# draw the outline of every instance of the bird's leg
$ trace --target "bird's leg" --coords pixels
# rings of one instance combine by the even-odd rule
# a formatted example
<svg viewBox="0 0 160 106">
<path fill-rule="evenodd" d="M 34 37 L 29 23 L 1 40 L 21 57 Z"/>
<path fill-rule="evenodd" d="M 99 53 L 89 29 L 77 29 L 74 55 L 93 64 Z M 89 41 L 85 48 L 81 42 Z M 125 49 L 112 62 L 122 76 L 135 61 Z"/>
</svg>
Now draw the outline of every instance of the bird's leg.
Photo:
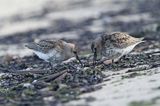
<svg viewBox="0 0 160 106">
<path fill-rule="evenodd" d="M 114 59 L 111 60 L 113 64 L 115 61 Z"/>
<path fill-rule="evenodd" d="M 83 65 L 77 53 L 78 52 L 74 52 L 76 58 L 79 62 L 81 65 L 82 67 Z"/>
<path fill-rule="evenodd" d="M 97 55 L 97 49 L 95 47 L 94 51 L 93 64 L 94 67 L 96 65 Z"/>
<path fill-rule="evenodd" d="M 47 61 L 49 61 L 49 65 L 51 68 L 51 70 L 53 70 L 55 66 L 56 67 L 57 66 L 57 62 L 54 57 L 52 57 Z"/>
</svg>

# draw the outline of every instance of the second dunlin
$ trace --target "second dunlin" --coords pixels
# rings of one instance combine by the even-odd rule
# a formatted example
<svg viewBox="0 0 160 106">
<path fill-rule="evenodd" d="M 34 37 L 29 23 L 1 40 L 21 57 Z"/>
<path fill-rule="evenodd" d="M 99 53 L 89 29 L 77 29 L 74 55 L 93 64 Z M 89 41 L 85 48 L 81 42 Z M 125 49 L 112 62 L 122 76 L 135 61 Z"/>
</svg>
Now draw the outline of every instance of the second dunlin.
<svg viewBox="0 0 160 106">
<path fill-rule="evenodd" d="M 100 54 L 102 58 L 103 55 L 102 61 L 103 59 L 104 61 L 104 63 L 107 64 L 111 63 L 116 62 L 123 56 L 126 55 L 132 51 L 135 46 L 142 42 L 145 42 L 141 40 L 143 40 L 143 38 L 136 38 L 131 36 L 126 33 L 120 32 L 116 32 L 114 33 L 108 34 L 106 33 L 103 35 L 94 40 L 91 45 L 92 52 L 94 53 L 94 57 L 93 61 L 95 61 L 92 63 L 95 63 L 97 56 L 97 54 Z"/>
</svg>

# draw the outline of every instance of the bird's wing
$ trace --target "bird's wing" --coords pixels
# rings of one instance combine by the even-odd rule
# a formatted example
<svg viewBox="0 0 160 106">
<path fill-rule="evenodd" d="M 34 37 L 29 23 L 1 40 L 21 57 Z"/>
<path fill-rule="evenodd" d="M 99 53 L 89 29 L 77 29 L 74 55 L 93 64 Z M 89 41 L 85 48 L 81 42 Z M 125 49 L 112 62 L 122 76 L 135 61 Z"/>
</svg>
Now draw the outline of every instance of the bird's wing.
<svg viewBox="0 0 160 106">
<path fill-rule="evenodd" d="M 25 46 L 28 47 L 30 49 L 31 49 L 41 52 L 45 53 L 49 52 L 50 49 L 53 49 L 58 50 L 56 49 L 58 46 L 58 41 L 54 40 L 42 40 L 37 43 L 34 42 L 27 45 Z"/>
<path fill-rule="evenodd" d="M 116 48 L 125 48 L 136 43 L 141 41 L 141 39 L 137 38 L 135 38 L 131 36 L 126 33 L 118 32 L 114 33 L 113 33 L 109 35 L 105 35 L 106 37 L 106 42 L 107 42 L 112 46 Z"/>
</svg>

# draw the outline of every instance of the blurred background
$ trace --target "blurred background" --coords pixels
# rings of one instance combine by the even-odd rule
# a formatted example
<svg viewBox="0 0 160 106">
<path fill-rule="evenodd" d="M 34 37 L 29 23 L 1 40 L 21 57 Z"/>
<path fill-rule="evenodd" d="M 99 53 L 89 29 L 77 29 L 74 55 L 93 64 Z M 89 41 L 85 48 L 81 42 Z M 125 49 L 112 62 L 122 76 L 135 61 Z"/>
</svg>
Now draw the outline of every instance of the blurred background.
<svg viewBox="0 0 160 106">
<path fill-rule="evenodd" d="M 91 39 L 92 40 L 100 34 L 106 32 L 111 33 L 109 32 L 118 31 L 127 32 L 132 35 L 138 37 L 142 37 L 143 35 L 146 39 L 159 40 L 160 38 L 159 33 L 160 27 L 159 22 L 160 24 L 160 11 L 159 13 L 160 5 L 160 0 L 35 0 L 0 0 L 0 51 L 1 49 L 0 55 L 8 53 L 17 54 L 17 51 L 11 49 L 16 49 L 18 45 L 18 53 L 23 56 L 29 53 L 28 51 L 24 52 L 22 44 L 34 41 L 36 39 L 44 39 L 53 38 L 64 39 L 78 43 L 78 45 L 83 45 L 81 49 L 88 49 L 88 45 Z"/>
<path fill-rule="evenodd" d="M 89 51 L 90 42 L 101 34 L 105 32 L 110 33 L 116 31 L 126 32 L 136 37 L 145 37 L 146 42 L 140 46 L 134 51 L 142 51 L 146 52 L 160 50 L 160 0 L 0 0 L 0 56 L 5 56 L 6 54 L 13 55 L 17 55 L 21 57 L 33 54 L 32 52 L 25 48 L 24 44 L 31 42 L 38 39 L 63 39 L 67 41 L 75 43 L 81 47 L 81 50 Z M 104 89 L 99 92 L 93 93 L 95 92 L 83 96 L 87 98 L 91 96 L 96 97 L 98 101 L 91 102 L 96 99 L 93 98 L 87 99 L 87 104 L 86 101 L 75 101 L 67 104 L 70 106 L 77 104 L 82 105 L 82 103 L 89 105 L 96 106 L 100 104 L 103 106 L 117 106 L 117 103 L 121 105 L 118 106 L 153 106 L 159 106 L 159 104 L 154 104 L 155 100 L 159 100 L 160 92 L 158 91 L 160 83 L 159 82 L 159 76 L 153 75 L 154 76 L 147 75 L 149 76 L 130 80 L 124 80 L 119 83 L 123 84 L 117 87 L 117 85 L 113 86 L 112 83 L 120 80 L 116 78 L 106 83 Z M 141 100 L 148 102 L 129 103 L 135 101 L 141 101 Z M 154 90 L 155 85 L 158 89 Z M 159 67 L 155 70 L 160 70 Z M 155 83 L 149 83 L 153 81 Z M 111 83 L 109 86 L 106 85 Z M 130 105 L 126 104 L 130 103 Z"/>
</svg>

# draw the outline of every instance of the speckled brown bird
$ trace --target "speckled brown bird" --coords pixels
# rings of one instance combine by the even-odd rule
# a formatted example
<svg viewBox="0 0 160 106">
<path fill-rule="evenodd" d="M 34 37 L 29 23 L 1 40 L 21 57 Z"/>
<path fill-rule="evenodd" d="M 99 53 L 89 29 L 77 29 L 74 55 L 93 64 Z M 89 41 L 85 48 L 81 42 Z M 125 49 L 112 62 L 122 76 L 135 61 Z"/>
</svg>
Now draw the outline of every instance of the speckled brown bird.
<svg viewBox="0 0 160 106">
<path fill-rule="evenodd" d="M 143 38 L 136 38 L 131 36 L 126 33 L 120 32 L 114 32 L 116 33 L 108 34 L 107 33 L 99 37 L 92 42 L 91 47 L 93 54 L 94 52 L 94 57 L 93 61 L 95 62 L 97 58 L 97 54 L 100 54 L 102 58 L 103 61 L 104 59 L 104 63 L 107 64 L 112 63 L 117 61 L 123 56 L 131 52 L 135 46 L 142 42 Z"/>
<path fill-rule="evenodd" d="M 76 48 L 75 44 L 64 42 L 66 41 L 60 40 L 42 40 L 37 43 L 34 42 L 27 45 L 25 46 L 27 47 L 32 50 L 33 50 L 33 51 L 40 59 L 44 59 L 43 60 L 52 64 L 52 66 L 55 66 L 63 61 L 64 61 L 70 58 L 75 56 L 78 61 L 82 64 L 78 56 L 77 50 L 77 46 Z"/>
</svg>

